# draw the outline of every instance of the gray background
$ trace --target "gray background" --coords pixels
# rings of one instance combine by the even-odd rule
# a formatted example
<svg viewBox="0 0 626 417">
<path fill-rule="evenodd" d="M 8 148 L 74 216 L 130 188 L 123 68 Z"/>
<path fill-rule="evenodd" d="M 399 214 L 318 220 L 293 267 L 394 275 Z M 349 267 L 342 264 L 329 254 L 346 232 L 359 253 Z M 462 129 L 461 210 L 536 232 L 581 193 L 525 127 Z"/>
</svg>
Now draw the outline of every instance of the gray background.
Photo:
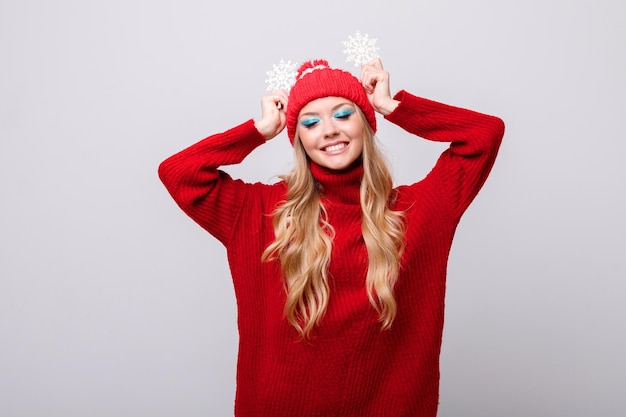
<svg viewBox="0 0 626 417">
<path fill-rule="evenodd" d="M 442 365 L 440 417 L 493 417 L 622 416 L 626 414 L 625 239 L 626 66 L 624 59 L 626 4 L 622 0 L 430 1 L 270 1 L 130 0 L 84 1 L 2 0 L 0 7 L 0 416 L 227 416 L 232 414 L 237 340 L 234 295 L 223 248 L 177 208 L 157 179 L 156 170 L 160 160 L 204 137 L 259 115 L 266 71 L 282 58 L 298 62 L 321 56 L 346 69 L 341 42 L 357 30 L 376 38 L 394 91 L 403 88 L 417 95 L 498 115 L 507 122 L 507 134 L 491 177 L 460 225 L 451 256 Z M 429 170 L 442 147 L 410 136 L 382 120 L 379 132 L 399 183 L 414 182 Z M 284 133 L 229 172 L 250 181 L 270 181 L 290 167 L 291 151 Z"/>
</svg>

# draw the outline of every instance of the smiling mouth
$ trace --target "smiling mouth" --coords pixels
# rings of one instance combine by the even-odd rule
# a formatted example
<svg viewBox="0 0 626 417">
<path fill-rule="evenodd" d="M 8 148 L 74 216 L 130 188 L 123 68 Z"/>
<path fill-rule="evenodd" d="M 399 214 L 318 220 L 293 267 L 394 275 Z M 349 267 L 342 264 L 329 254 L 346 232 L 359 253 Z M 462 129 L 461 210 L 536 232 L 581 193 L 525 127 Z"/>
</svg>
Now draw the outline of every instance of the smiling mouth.
<svg viewBox="0 0 626 417">
<path fill-rule="evenodd" d="M 347 143 L 343 142 L 342 143 L 334 144 L 321 149 L 323 150 L 322 151 L 328 152 L 332 152 L 337 151 L 346 147 L 347 145 Z"/>
</svg>

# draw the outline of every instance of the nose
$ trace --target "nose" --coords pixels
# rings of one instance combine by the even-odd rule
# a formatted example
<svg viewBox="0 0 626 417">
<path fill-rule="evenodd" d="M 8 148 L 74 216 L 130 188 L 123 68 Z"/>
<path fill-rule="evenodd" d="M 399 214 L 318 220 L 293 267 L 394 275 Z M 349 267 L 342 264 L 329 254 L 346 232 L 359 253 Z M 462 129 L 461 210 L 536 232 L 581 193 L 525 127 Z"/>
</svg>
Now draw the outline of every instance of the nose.
<svg viewBox="0 0 626 417">
<path fill-rule="evenodd" d="M 329 118 L 324 124 L 324 130 L 323 132 L 325 137 L 327 138 L 336 136 L 339 132 L 339 130 L 337 127 L 333 118 Z"/>
</svg>

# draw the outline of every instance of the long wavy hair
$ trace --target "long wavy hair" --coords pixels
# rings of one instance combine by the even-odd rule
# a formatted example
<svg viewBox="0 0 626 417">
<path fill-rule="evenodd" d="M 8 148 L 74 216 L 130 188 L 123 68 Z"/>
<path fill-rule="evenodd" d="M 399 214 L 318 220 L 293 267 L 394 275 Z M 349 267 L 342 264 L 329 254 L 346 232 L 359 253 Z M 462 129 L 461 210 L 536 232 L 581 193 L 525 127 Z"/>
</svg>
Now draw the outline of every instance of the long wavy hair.
<svg viewBox="0 0 626 417">
<path fill-rule="evenodd" d="M 319 324 L 325 313 L 330 295 L 328 272 L 334 235 L 334 229 L 327 220 L 327 212 L 321 200 L 319 185 L 309 169 L 309 159 L 297 134 L 294 139 L 295 165 L 291 172 L 281 177 L 287 184 L 286 200 L 277 207 L 273 214 L 275 240 L 267 247 L 262 256 L 263 261 L 279 259 L 287 295 L 284 312 L 287 319 L 303 337 L 309 337 L 313 328 Z M 385 159 L 376 143 L 376 138 L 360 109 L 355 106 L 363 128 L 363 143 L 362 160 L 364 172 L 360 190 L 360 203 L 362 211 L 362 232 L 368 255 L 368 269 L 365 284 L 370 302 L 379 315 L 382 329 L 390 328 L 397 312 L 394 290 L 400 267 L 400 261 L 405 245 L 404 212 L 391 210 L 388 206 L 394 199 L 392 178 Z"/>
</svg>

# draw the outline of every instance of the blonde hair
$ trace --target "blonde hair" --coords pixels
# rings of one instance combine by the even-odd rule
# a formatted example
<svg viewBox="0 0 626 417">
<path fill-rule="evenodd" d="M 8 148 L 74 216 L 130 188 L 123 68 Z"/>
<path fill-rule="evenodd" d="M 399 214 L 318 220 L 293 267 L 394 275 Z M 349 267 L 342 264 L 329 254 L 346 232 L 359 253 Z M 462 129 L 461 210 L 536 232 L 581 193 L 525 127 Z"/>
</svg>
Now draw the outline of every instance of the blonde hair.
<svg viewBox="0 0 626 417">
<path fill-rule="evenodd" d="M 331 256 L 334 228 L 328 223 L 326 210 L 320 198 L 319 185 L 310 171 L 308 157 L 296 133 L 294 140 L 295 166 L 292 171 L 282 177 L 287 185 L 286 199 L 273 213 L 275 240 L 267 247 L 262 256 L 263 261 L 279 259 L 287 295 L 284 312 L 287 319 L 303 337 L 308 337 L 314 327 L 319 324 L 325 313 L 329 298 L 328 269 Z M 405 229 L 403 212 L 391 210 L 389 204 L 394 196 L 391 174 L 383 156 L 375 142 L 376 138 L 360 109 L 356 107 L 358 116 L 362 122 L 364 139 L 362 156 L 364 172 L 360 190 L 360 202 L 362 210 L 362 232 L 368 255 L 368 269 L 365 283 L 370 302 L 379 314 L 382 329 L 389 329 L 398 311 L 393 292 L 400 268 L 400 258 L 405 247 L 404 236 Z"/>
</svg>

